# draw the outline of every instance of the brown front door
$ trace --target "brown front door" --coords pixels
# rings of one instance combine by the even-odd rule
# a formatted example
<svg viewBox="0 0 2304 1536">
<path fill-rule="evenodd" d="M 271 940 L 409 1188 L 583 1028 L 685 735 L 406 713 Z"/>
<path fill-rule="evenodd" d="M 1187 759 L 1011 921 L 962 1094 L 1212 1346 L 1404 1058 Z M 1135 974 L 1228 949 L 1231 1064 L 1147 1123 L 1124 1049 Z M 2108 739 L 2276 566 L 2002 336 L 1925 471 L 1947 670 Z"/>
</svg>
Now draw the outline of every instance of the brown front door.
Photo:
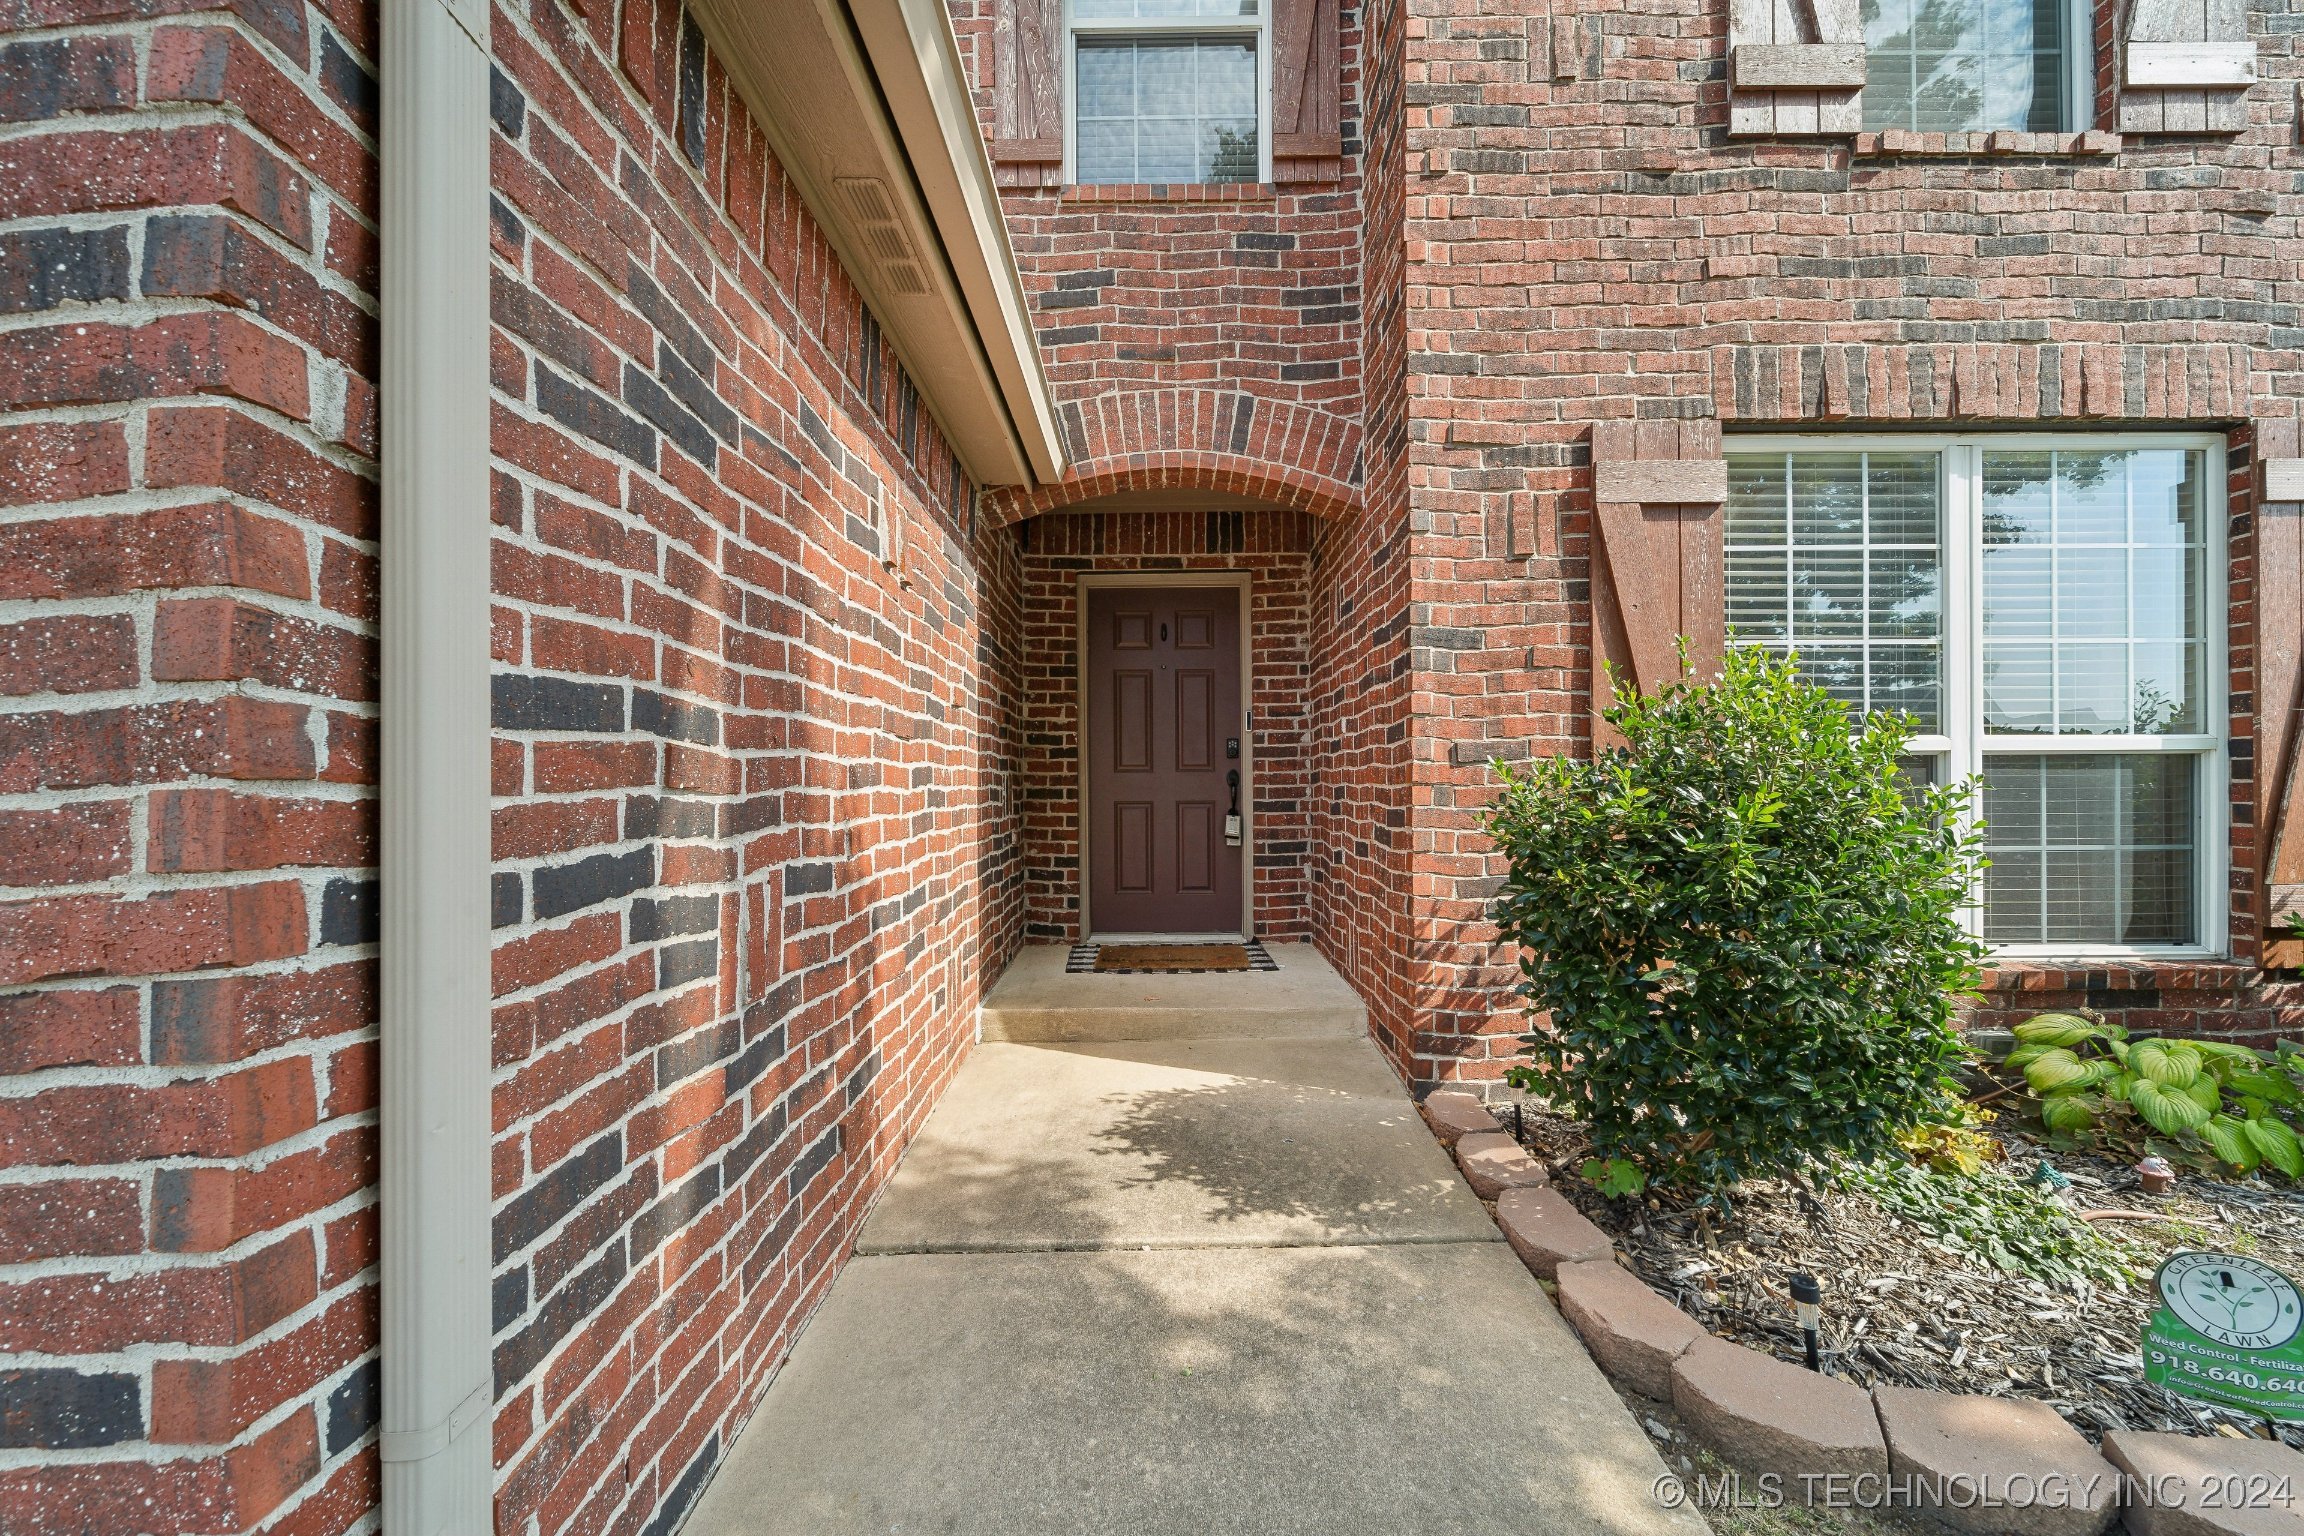
<svg viewBox="0 0 2304 1536">
<path fill-rule="evenodd" d="M 1231 587 L 1092 588 L 1087 591 L 1086 749 L 1088 756 L 1087 842 L 1091 925 L 1100 933 L 1240 933 L 1246 820 L 1227 823 L 1247 802 L 1241 689 L 1239 591 Z"/>
</svg>

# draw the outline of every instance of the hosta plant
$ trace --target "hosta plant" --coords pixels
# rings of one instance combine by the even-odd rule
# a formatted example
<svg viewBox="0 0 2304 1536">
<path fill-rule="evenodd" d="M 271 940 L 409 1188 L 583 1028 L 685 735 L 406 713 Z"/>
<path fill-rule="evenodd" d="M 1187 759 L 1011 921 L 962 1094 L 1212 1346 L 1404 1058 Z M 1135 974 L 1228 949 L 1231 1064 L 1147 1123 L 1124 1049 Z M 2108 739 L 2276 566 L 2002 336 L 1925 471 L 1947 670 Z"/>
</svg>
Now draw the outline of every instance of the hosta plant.
<svg viewBox="0 0 2304 1536">
<path fill-rule="evenodd" d="M 1590 1176 L 1612 1195 L 1657 1185 L 1714 1196 L 1744 1177 L 1800 1174 L 1831 1158 L 1896 1156 L 1898 1134 L 1953 1114 L 1958 1095 L 1949 1075 L 1962 1050 L 1950 1023 L 1955 996 L 1972 985 L 1979 949 L 1958 922 L 1978 853 L 1957 812 L 1966 788 L 1914 789 L 1897 772 L 1911 724 L 1901 716 L 1857 717 L 1781 659 L 1738 649 L 1716 683 L 1683 681 L 1645 695 L 1620 688 L 1606 715 L 1625 747 L 1588 758 L 1546 757 L 1507 779 L 1485 825 L 1511 864 L 1493 911 L 1504 938 L 1518 948 L 1532 1026 L 1511 1080 L 1587 1126 L 1595 1154 Z"/>
<path fill-rule="evenodd" d="M 2041 1121 L 2052 1135 L 2072 1141 L 2092 1140 L 2132 1149 L 2157 1140 L 2197 1162 L 2211 1160 L 2243 1173 L 2269 1167 L 2292 1179 L 2304 1179 L 2304 1150 L 2293 1124 L 2304 1104 L 2304 1056 L 2286 1049 L 2274 1056 L 2232 1043 L 2201 1040 L 2133 1039 L 2119 1026 L 2069 1013 L 2046 1013 L 2014 1026 L 2018 1044 L 2004 1065 L 2021 1073 L 2037 1101 Z"/>
</svg>

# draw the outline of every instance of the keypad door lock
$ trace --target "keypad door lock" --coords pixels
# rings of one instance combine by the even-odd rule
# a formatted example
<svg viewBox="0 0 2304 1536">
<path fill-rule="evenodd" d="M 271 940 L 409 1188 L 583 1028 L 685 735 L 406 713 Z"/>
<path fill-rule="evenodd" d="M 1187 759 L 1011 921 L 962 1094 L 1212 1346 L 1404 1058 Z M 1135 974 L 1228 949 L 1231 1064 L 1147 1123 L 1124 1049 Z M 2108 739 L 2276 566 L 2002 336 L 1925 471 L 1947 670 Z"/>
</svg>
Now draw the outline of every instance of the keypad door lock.
<svg viewBox="0 0 2304 1536">
<path fill-rule="evenodd" d="M 1240 756 L 1240 739 L 1236 737 L 1226 738 L 1226 756 L 1228 760 L 1238 760 Z"/>
</svg>

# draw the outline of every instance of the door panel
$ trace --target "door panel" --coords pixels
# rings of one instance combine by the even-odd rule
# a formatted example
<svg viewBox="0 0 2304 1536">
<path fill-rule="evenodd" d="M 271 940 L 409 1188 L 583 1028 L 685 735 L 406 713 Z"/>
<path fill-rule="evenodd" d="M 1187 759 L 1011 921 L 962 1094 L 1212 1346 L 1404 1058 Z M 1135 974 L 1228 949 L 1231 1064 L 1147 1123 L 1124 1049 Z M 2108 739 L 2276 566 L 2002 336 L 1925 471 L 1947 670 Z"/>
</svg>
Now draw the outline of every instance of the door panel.
<svg viewBox="0 0 2304 1536">
<path fill-rule="evenodd" d="M 1196 670 L 1177 672 L 1177 769 L 1181 771 L 1200 771 L 1215 768 L 1217 759 L 1216 722 L 1214 718 L 1215 680 L 1212 672 Z"/>
<path fill-rule="evenodd" d="M 1111 673 L 1114 729 L 1112 766 L 1117 772 L 1148 773 L 1153 770 L 1153 724 L 1152 717 L 1153 675 L 1149 671 L 1125 670 Z"/>
<path fill-rule="evenodd" d="M 1248 797 L 1245 756 L 1232 756 L 1246 736 L 1241 693 L 1239 600 L 1237 588 L 1088 588 L 1084 731 L 1089 754 L 1085 827 L 1091 923 L 1097 932 L 1212 933 L 1241 931 L 1244 848 L 1226 840 L 1225 818 Z M 1226 778 L 1235 769 L 1242 775 L 1237 798 Z"/>
<path fill-rule="evenodd" d="M 1183 802 L 1177 806 L 1177 849 L 1178 889 L 1183 892 L 1201 893 L 1212 891 L 1216 848 L 1221 838 L 1217 807 L 1204 802 Z"/>
<path fill-rule="evenodd" d="M 1110 823 L 1114 829 L 1113 879 L 1115 891 L 1131 894 L 1149 894 L 1152 889 L 1152 875 L 1155 859 L 1153 844 L 1154 807 L 1148 802 L 1118 802 L 1113 805 Z"/>
</svg>

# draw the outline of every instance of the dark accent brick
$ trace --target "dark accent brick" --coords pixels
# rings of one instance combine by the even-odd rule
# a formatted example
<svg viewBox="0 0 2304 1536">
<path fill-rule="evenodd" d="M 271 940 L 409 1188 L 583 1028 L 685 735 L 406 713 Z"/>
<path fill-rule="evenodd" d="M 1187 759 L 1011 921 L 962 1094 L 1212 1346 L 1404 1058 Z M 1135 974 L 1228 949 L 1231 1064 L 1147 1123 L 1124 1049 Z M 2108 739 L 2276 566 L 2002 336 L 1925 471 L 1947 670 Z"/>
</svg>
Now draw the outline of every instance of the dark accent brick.
<svg viewBox="0 0 2304 1536">
<path fill-rule="evenodd" d="M 663 898 L 642 898 L 634 902 L 628 919 L 627 936 L 634 943 L 652 942 L 669 937 L 714 931 L 718 927 L 720 899 L 715 895 L 700 894 Z"/>
<path fill-rule="evenodd" d="M 692 15 L 683 7 L 679 14 L 678 51 L 678 122 L 680 147 L 683 155 L 691 165 L 701 167 L 706 153 L 705 40 Z"/>
<path fill-rule="evenodd" d="M 660 340 L 658 344 L 658 373 L 665 388 L 722 441 L 732 445 L 739 440 L 740 421 L 734 410 L 723 401 L 708 379 L 689 367 L 677 352 Z"/>
<path fill-rule="evenodd" d="M 727 838 L 739 838 L 783 823 L 781 796 L 764 794 L 749 797 L 737 802 L 719 807 L 718 835 Z"/>
<path fill-rule="evenodd" d="M 641 1259 L 654 1252 L 670 1234 L 690 1223 L 718 1198 L 722 1190 L 720 1166 L 713 1164 L 707 1166 L 668 1192 L 653 1205 L 639 1213 L 630 1224 L 630 1240 L 634 1259 Z"/>
<path fill-rule="evenodd" d="M 622 399 L 675 445 L 707 469 L 716 467 L 718 443 L 706 425 L 677 401 L 660 383 L 632 362 L 625 363 L 622 381 Z"/>
<path fill-rule="evenodd" d="M 91 1373 L 62 1368 L 22 1368 L 0 1371 L 0 1448 L 56 1450 L 102 1447 L 140 1438 L 144 1431 L 139 1377 L 124 1373 Z"/>
<path fill-rule="evenodd" d="M 839 1155 L 843 1145 L 842 1128 L 836 1124 L 803 1152 L 793 1165 L 788 1178 L 788 1194 L 795 1202 L 800 1199 L 809 1183 Z"/>
<path fill-rule="evenodd" d="M 657 433 L 645 423 L 632 417 L 605 397 L 540 365 L 535 369 L 536 408 L 573 431 L 642 468 L 652 471 L 657 467 Z"/>
<path fill-rule="evenodd" d="M 328 1455 L 334 1456 L 355 1445 L 375 1427 L 380 1417 L 380 1363 L 372 1358 L 359 1365 L 337 1385 L 328 1397 L 326 1441 Z"/>
<path fill-rule="evenodd" d="M 507 138 L 518 139 L 524 128 L 526 108 L 525 98 L 517 86 L 498 68 L 491 64 L 490 75 L 490 114 L 495 125 Z"/>
<path fill-rule="evenodd" d="M 624 294 L 663 340 L 669 342 L 698 374 L 709 375 L 715 366 L 715 355 L 701 334 L 637 261 L 627 261 Z M 801 408 L 804 429 L 810 413 L 803 401 Z"/>
<path fill-rule="evenodd" d="M 787 896 L 823 893 L 831 890 L 835 884 L 836 868 L 828 861 L 813 862 L 788 864 L 784 871 L 784 891 Z"/>
<path fill-rule="evenodd" d="M 516 872 L 497 872 L 491 878 L 491 917 L 492 927 L 500 928 L 517 924 L 523 919 L 525 904 L 522 877 Z"/>
<path fill-rule="evenodd" d="M 608 1300 L 627 1272 L 624 1245 L 619 1241 L 543 1300 L 526 1327 L 497 1345 L 493 1358 L 495 1389 L 498 1395 L 533 1371 L 564 1337 Z"/>
<path fill-rule="evenodd" d="M 724 1086 L 732 1096 L 757 1079 L 785 1051 L 785 1031 L 780 1023 L 752 1042 L 725 1069 Z"/>
<path fill-rule="evenodd" d="M 0 313 L 21 313 L 49 309 L 65 303 L 123 300 L 130 296 L 131 263 L 125 226 L 93 229 L 29 229 L 0 234 Z"/>
<path fill-rule="evenodd" d="M 529 1303 L 529 1270 L 525 1264 L 494 1276 L 491 1286 L 492 1334 L 501 1334 L 526 1314 Z"/>
<path fill-rule="evenodd" d="M 714 836 L 718 813 L 713 803 L 673 797 L 634 795 L 626 799 L 624 817 L 624 837 L 629 838 L 699 839 Z"/>
<path fill-rule="evenodd" d="M 135 42 L 127 35 L 40 40 L 11 43 L 0 50 L 0 122 L 46 121 L 68 112 L 92 112 L 134 105 L 136 93 Z M 11 19 L 13 25 L 37 25 L 28 14 Z M 58 16 L 56 20 L 81 19 Z"/>
<path fill-rule="evenodd" d="M 330 880 L 323 890 L 320 941 L 321 945 L 356 945 L 377 943 L 380 930 L 380 885 L 374 880 L 340 878 Z"/>
<path fill-rule="evenodd" d="M 711 1433 L 664 1499 L 655 1516 L 643 1530 L 640 1536 L 671 1536 L 678 1528 L 717 1464 L 719 1450 L 717 1430 Z"/>
<path fill-rule="evenodd" d="M 717 938 L 709 938 L 665 946 L 658 951 L 658 987 L 668 989 L 716 974 L 719 962 Z"/>
<path fill-rule="evenodd" d="M 536 920 L 545 921 L 625 896 L 650 885 L 654 879 L 654 850 L 641 847 L 621 854 L 597 854 L 566 865 L 541 867 L 532 872 L 532 904 Z"/>
<path fill-rule="evenodd" d="M 363 129 L 373 134 L 378 128 L 379 93 L 376 80 L 338 40 L 333 33 L 322 29 L 319 42 L 320 78 L 324 90 Z"/>
<path fill-rule="evenodd" d="M 490 218 L 499 238 L 512 245 L 519 246 L 525 239 L 525 226 L 512 208 L 498 196 L 491 194 L 489 201 Z"/>
<path fill-rule="evenodd" d="M 709 706 L 675 699 L 645 689 L 635 688 L 632 693 L 631 730 L 700 745 L 717 745 L 720 739 L 719 714 Z"/>
<path fill-rule="evenodd" d="M 610 1131 L 539 1178 L 535 1179 L 494 1216 L 492 1227 L 493 1262 L 498 1263 L 525 1248 L 568 1215 L 591 1194 L 612 1179 L 623 1165 L 621 1134 Z"/>
<path fill-rule="evenodd" d="M 727 1019 L 709 1028 L 695 1032 L 658 1049 L 655 1056 L 657 1086 L 662 1089 L 683 1081 L 734 1053 L 741 1039 L 740 1025 L 736 1019 Z"/>
<path fill-rule="evenodd" d="M 787 1114 L 784 1101 L 780 1099 L 774 1102 L 747 1131 L 732 1144 L 722 1160 L 724 1185 L 732 1190 L 745 1175 L 781 1138 L 787 1126 Z"/>
<path fill-rule="evenodd" d="M 625 689 L 619 685 L 579 682 L 562 678 L 517 674 L 499 674 L 492 678 L 492 725 L 502 731 L 556 731 L 617 734 L 625 730 Z"/>
<path fill-rule="evenodd" d="M 850 1075 L 844 1086 L 846 1103 L 853 1104 L 862 1097 L 879 1074 L 883 1064 L 880 1052 L 875 1047 Z"/>
</svg>

